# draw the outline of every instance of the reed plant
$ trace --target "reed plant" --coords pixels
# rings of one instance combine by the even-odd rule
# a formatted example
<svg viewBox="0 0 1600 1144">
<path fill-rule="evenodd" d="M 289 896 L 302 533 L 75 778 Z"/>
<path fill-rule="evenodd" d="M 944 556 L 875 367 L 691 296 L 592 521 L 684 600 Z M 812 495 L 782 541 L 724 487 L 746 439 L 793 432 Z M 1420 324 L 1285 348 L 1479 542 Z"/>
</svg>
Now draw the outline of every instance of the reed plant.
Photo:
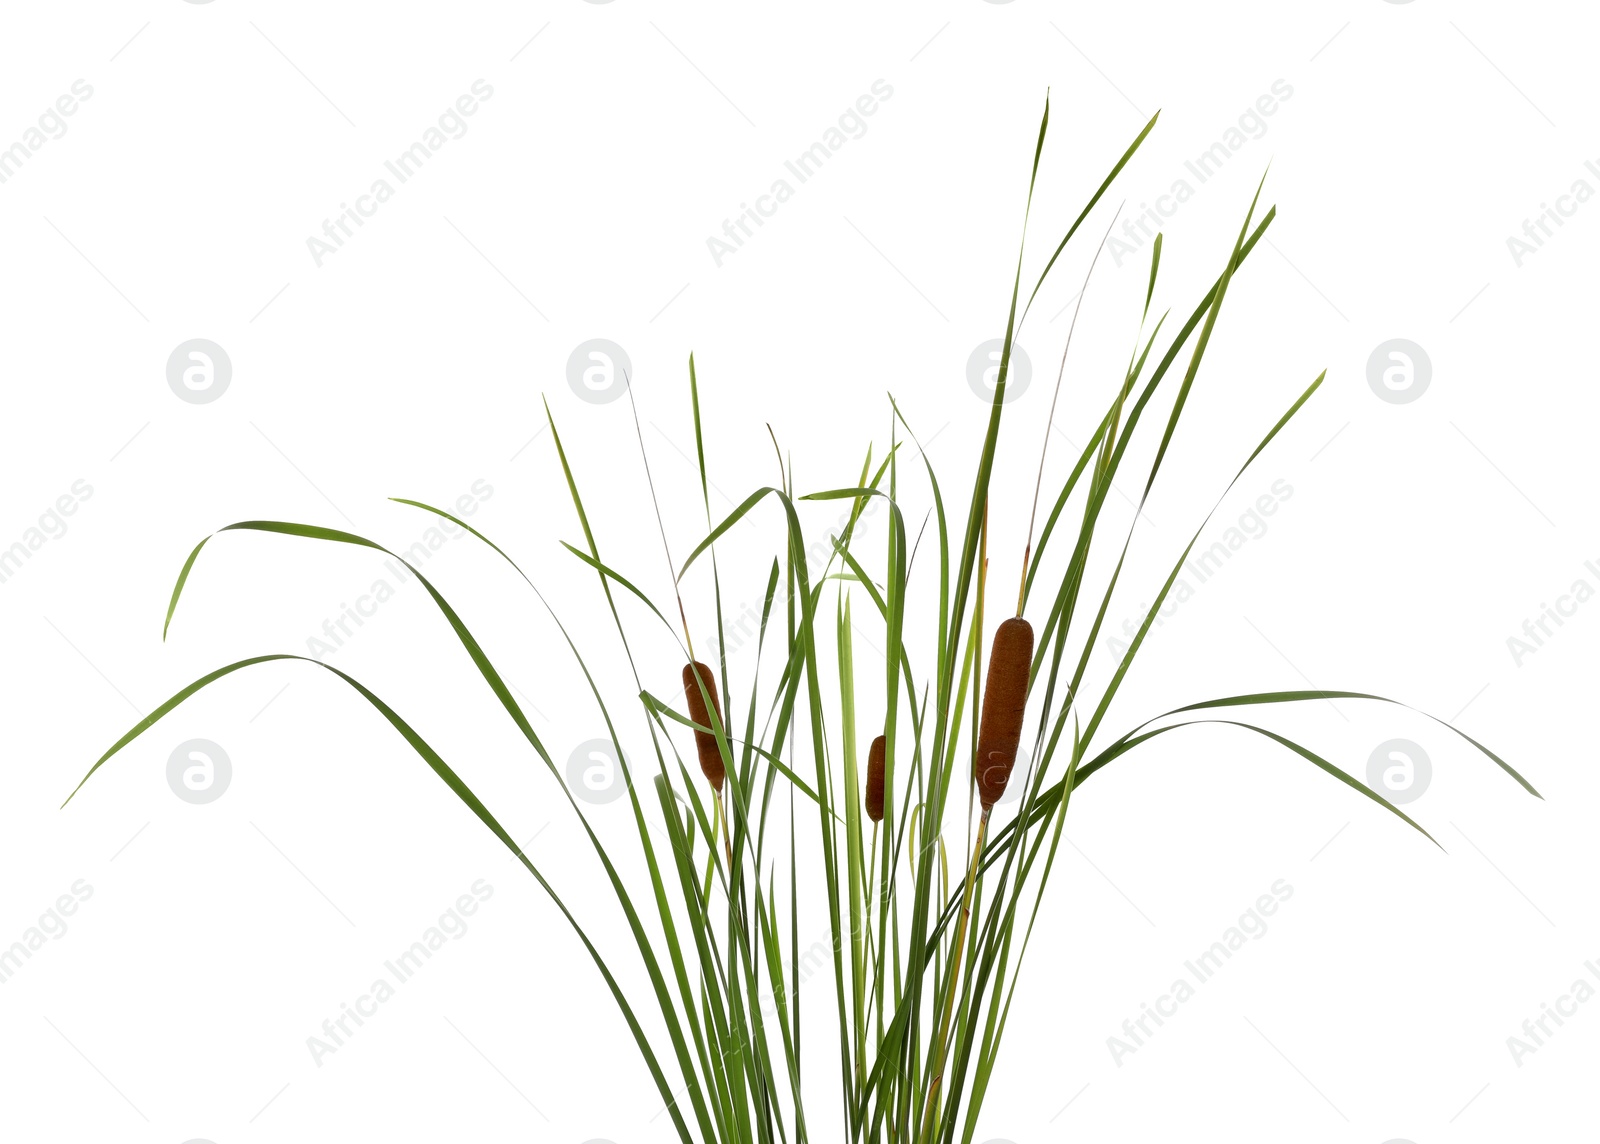
<svg viewBox="0 0 1600 1144">
<path fill-rule="evenodd" d="M 547 873 L 532 861 L 438 750 L 366 685 L 332 665 L 289 653 L 257 656 L 223 666 L 178 691 L 110 746 L 79 784 L 194 693 L 245 667 L 301 659 L 339 677 L 377 711 L 542 886 L 565 917 L 606 985 L 679 1140 L 729 1143 L 833 1140 L 927 1144 L 974 1139 L 1075 790 L 1090 777 L 1156 737 L 1199 724 L 1221 724 L 1268 739 L 1427 836 L 1406 813 L 1314 750 L 1253 721 L 1254 712 L 1327 699 L 1394 701 L 1357 691 L 1291 690 L 1228 695 L 1189 703 L 1111 736 L 1102 725 L 1205 523 L 1177 557 L 1108 681 L 1086 686 L 1086 673 L 1134 535 L 1111 535 L 1102 513 L 1137 432 L 1156 436 L 1139 507 L 1160 476 L 1233 281 L 1276 216 L 1274 208 L 1257 217 L 1260 189 L 1214 282 L 1173 331 L 1166 312 L 1152 323 L 1163 241 L 1153 242 L 1138 344 L 1034 537 L 1045 470 L 1042 454 L 1013 613 L 997 624 L 985 659 L 989 503 L 1016 336 L 1052 270 L 1157 122 L 1152 118 L 1106 175 L 1023 294 L 1027 241 L 1019 252 L 994 395 L 963 514 L 951 520 L 934 467 L 922 456 L 935 536 L 908 537 L 900 471 L 917 438 L 896 405 L 888 453 L 846 485 L 798 495 L 780 457 L 781 483 L 757 489 L 713 528 L 698 383 L 691 356 L 687 384 L 708 531 L 675 566 L 663 527 L 677 617 L 603 556 L 554 419 L 545 411 L 583 542 L 565 549 L 596 574 L 596 604 L 608 611 L 634 673 L 631 681 L 595 678 L 579 645 L 559 627 L 606 721 L 625 783 L 644 877 L 625 879 L 484 646 L 423 572 L 410 566 L 487 687 L 563 790 L 631 936 L 633 949 L 599 949 Z M 772 511 L 782 530 L 762 592 L 757 647 L 736 692 L 727 656 L 697 659 L 678 582 L 711 566 L 719 634 L 724 630 L 716 544 L 761 545 L 757 509 Z M 654 639 L 672 638 L 682 659 L 680 703 L 664 679 L 642 677 L 618 598 L 642 604 Z M 881 707 L 859 708 L 851 603 L 868 610 L 885 643 Z M 813 501 L 845 501 L 849 514 L 815 577 L 799 507 Z M 394 553 L 350 531 L 258 519 L 219 530 L 279 534 Z M 800 951 L 801 916 L 821 913 L 831 938 L 830 981 L 810 979 Z M 837 1077 L 827 1047 L 802 1053 L 802 989 L 832 999 L 823 1046 L 837 1044 Z M 875 497 L 889 510 L 883 548 L 870 553 L 854 540 L 863 511 Z M 632 768 L 622 748 L 624 712 L 649 734 L 655 765 Z M 1267 429 L 1228 489 L 1318 390 L 1320 374 Z M 945 829 L 975 822 L 968 862 L 952 878 Z M 504 549 L 442 508 L 400 500 L 464 528 L 538 590 Z M 800 839 L 816 851 L 818 900 L 801 900 Z M 185 561 L 167 607 L 168 627 L 206 540 Z M 626 990 L 612 966 L 635 956 L 648 988 Z M 1047 102 L 1032 161 L 1023 234 L 1050 120 Z M 908 610 L 913 566 L 925 580 L 929 609 Z M 1462 737 L 1531 794 L 1535 789 L 1492 750 Z M 856 745 L 859 734 L 873 735 L 863 774 Z M 1150 410 L 1157 395 L 1171 395 L 1164 424 Z"/>
</svg>

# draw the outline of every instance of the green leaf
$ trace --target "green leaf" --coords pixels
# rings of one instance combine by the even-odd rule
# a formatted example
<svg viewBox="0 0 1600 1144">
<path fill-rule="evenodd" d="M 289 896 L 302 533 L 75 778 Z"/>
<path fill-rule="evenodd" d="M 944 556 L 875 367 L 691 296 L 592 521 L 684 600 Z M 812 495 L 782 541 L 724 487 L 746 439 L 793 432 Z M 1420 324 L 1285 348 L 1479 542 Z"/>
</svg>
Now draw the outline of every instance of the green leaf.
<svg viewBox="0 0 1600 1144">
<path fill-rule="evenodd" d="M 305 656 L 286 654 L 272 654 L 241 660 L 203 676 L 174 695 L 139 722 L 99 758 L 68 797 L 67 803 L 101 766 L 171 710 L 204 687 L 242 668 L 277 660 L 309 662 L 343 679 L 386 718 L 431 769 L 537 880 L 583 944 L 602 975 L 626 1021 L 680 1137 L 687 1144 L 693 1144 L 693 1138 L 676 1105 L 676 1097 L 631 1006 L 603 957 L 540 870 L 535 866 L 477 796 L 435 750 L 402 717 L 360 682 L 338 669 Z"/>
</svg>

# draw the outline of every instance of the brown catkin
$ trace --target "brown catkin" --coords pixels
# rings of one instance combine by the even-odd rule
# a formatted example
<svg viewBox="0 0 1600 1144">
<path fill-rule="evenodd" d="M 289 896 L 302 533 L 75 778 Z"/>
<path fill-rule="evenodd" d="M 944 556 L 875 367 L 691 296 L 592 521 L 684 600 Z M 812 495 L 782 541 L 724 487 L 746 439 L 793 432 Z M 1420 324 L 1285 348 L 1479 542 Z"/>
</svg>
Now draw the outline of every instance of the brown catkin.
<svg viewBox="0 0 1600 1144">
<path fill-rule="evenodd" d="M 886 745 L 885 736 L 879 735 L 872 742 L 869 753 L 865 793 L 865 806 L 868 817 L 875 823 L 882 822 L 884 806 L 884 780 Z"/>
<path fill-rule="evenodd" d="M 974 777 L 982 805 L 986 810 L 1002 797 L 1012 771 L 1020 742 L 1034 642 L 1032 626 L 1020 616 L 1004 620 L 995 633 L 987 674 L 974 767 Z"/>
<path fill-rule="evenodd" d="M 710 696 L 711 710 L 716 711 L 717 723 L 721 723 L 721 711 L 713 674 L 707 666 L 697 661 L 691 661 L 682 670 L 683 685 L 691 719 L 701 726 L 710 727 L 714 726 L 704 695 Z M 702 770 L 715 791 L 721 793 L 725 776 L 724 763 L 714 734 L 695 730 L 696 746 Z M 696 681 L 696 674 L 704 685 L 705 695 Z"/>
</svg>

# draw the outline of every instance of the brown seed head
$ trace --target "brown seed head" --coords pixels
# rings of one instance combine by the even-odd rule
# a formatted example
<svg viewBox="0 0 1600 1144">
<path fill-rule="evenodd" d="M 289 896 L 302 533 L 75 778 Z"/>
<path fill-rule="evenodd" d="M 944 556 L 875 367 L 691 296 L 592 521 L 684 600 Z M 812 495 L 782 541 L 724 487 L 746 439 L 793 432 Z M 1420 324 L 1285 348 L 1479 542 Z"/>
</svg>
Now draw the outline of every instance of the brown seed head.
<svg viewBox="0 0 1600 1144">
<path fill-rule="evenodd" d="M 1032 627 L 1026 620 L 1016 617 L 1005 620 L 995 633 L 987 674 L 974 767 L 974 776 L 982 805 L 986 810 L 1002 797 L 1013 768 L 1020 741 L 1034 641 Z"/>
<path fill-rule="evenodd" d="M 884 807 L 884 779 L 886 744 L 885 736 L 880 735 L 875 738 L 870 746 L 865 791 L 865 806 L 867 815 L 875 823 L 882 821 Z"/>
<path fill-rule="evenodd" d="M 683 685 L 691 719 L 700 726 L 713 727 L 713 722 L 706 703 L 707 694 L 720 724 L 721 713 L 714 676 L 707 666 L 697 661 L 691 661 L 682 670 Z M 703 772 L 715 791 L 721 793 L 725 776 L 724 763 L 714 734 L 696 730 L 695 735 L 698 756 Z M 705 689 L 705 696 L 696 680 L 697 674 Z"/>
</svg>

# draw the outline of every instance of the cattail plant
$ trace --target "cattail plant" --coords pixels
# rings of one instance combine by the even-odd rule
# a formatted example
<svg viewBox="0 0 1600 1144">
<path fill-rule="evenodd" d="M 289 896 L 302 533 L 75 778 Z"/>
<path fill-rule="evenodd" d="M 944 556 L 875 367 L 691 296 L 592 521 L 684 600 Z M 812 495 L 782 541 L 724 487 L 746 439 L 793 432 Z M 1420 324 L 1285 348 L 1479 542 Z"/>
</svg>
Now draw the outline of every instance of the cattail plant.
<svg viewBox="0 0 1600 1144">
<path fill-rule="evenodd" d="M 1033 628 L 1026 619 L 1016 616 L 1002 622 L 995 633 L 988 665 L 974 764 L 974 776 L 980 804 L 985 814 L 1003 797 L 1012 773 L 1020 744 L 1034 644 Z"/>
<path fill-rule="evenodd" d="M 884 810 L 884 776 L 886 739 L 885 735 L 878 735 L 872 742 L 869 749 L 868 766 L 864 797 L 865 810 L 869 819 L 876 825 L 882 822 Z"/>
<path fill-rule="evenodd" d="M 721 724 L 721 712 L 714 675 L 706 665 L 697 661 L 690 661 L 682 670 L 683 690 L 691 719 L 700 726 L 713 728 Z M 693 733 L 701 770 L 716 794 L 721 795 L 725 779 L 725 765 L 714 733 L 697 729 Z M 710 715 L 715 711 L 715 723 Z"/>
<path fill-rule="evenodd" d="M 1103 513 L 1112 482 L 1146 441 L 1154 457 L 1137 477 L 1147 497 L 1164 469 L 1231 284 L 1276 216 L 1252 204 L 1215 280 L 1167 326 L 1168 310 L 1146 331 L 1157 289 L 1163 239 L 1152 243 L 1149 281 L 1127 369 L 1080 383 L 1091 411 L 1080 456 L 1055 491 L 1034 547 L 1045 461 L 1042 449 L 1014 612 L 996 628 L 985 667 L 983 609 L 991 484 L 1015 453 L 999 445 L 1013 345 L 1056 265 L 1087 244 L 1075 237 L 1157 122 L 1153 117 L 1107 173 L 1023 294 L 1028 216 L 1049 120 L 1048 101 L 1038 134 L 993 401 L 962 514 L 948 502 L 904 412 L 891 398 L 888 448 L 830 486 L 799 496 L 790 465 L 713 526 L 699 387 L 691 355 L 688 392 L 708 534 L 675 566 L 656 510 L 671 582 L 624 574 L 608 558 L 548 405 L 550 436 L 583 541 L 550 556 L 577 559 L 597 577 L 593 605 L 612 617 L 632 679 L 596 678 L 578 641 L 565 642 L 619 751 L 631 817 L 609 820 L 640 848 L 642 880 L 624 875 L 492 659 L 500 650 L 568 631 L 548 602 L 552 632 L 498 631 L 481 641 L 437 588 L 413 568 L 462 651 L 455 667 L 476 672 L 580 821 L 610 895 L 585 884 L 575 909 L 434 745 L 365 684 L 329 664 L 297 655 L 262 655 L 223 666 L 181 689 L 113 743 L 76 787 L 190 696 L 247 667 L 289 661 L 312 664 L 353 688 L 536 879 L 570 924 L 618 1009 L 617 1037 L 632 1037 L 644 1067 L 625 1078 L 651 1087 L 681 1144 L 948 1144 L 973 1140 L 999 1054 L 1074 790 L 1145 742 L 1202 723 L 1280 746 L 1343 783 L 1329 797 L 1360 797 L 1432 838 L 1399 808 L 1317 752 L 1253 721 L 1289 703 L 1379 697 L 1357 691 L 1276 690 L 1207 698 L 1152 716 L 1117 735 L 1105 720 L 1207 520 L 1198 526 L 1144 612 L 1142 621 L 1108 680 L 1087 669 L 1133 539 Z M 715 565 L 718 540 L 771 556 L 754 650 L 737 664 L 696 659 L 680 594 L 681 634 L 651 598 L 709 570 L 720 632 L 725 572 Z M 860 775 L 855 737 L 859 682 L 852 633 L 858 627 L 882 647 L 882 721 Z M 314 525 L 252 520 L 220 529 L 315 540 L 403 558 L 364 536 Z M 806 535 L 801 515 L 815 500 L 847 504 L 846 524 L 820 546 Z M 963 820 L 975 835 L 965 879 L 950 885 L 942 833 Z M 1316 393 L 1320 374 L 1267 429 L 1234 482 Z M 615 906 L 627 938 L 601 949 L 584 925 Z M 403 500 L 465 529 L 534 585 L 508 552 L 447 511 Z M 887 508 L 881 548 L 856 534 L 869 502 Z M 166 608 L 170 624 L 208 537 L 188 554 Z M 937 524 L 911 542 L 904 511 L 922 496 Z M 636 956 L 649 987 L 631 992 L 611 965 Z M 682 663 L 682 704 L 648 688 Z M 1028 709 L 1037 712 L 1024 776 L 1015 775 Z M 809 1008 L 802 1039 L 801 992 L 828 1008 L 821 1034 Z M 1537 791 L 1496 753 L 1466 740 L 1531 794 Z M 828 956 L 800 953 L 826 926 Z M 1014 812 L 997 808 L 1010 783 L 1022 781 Z M 837 595 L 834 627 L 825 620 L 824 592 Z M 651 763 L 628 763 L 622 738 Z M 816 878 L 799 879 L 800 862 L 816 861 Z M 684 761 L 691 741 L 700 776 Z"/>
</svg>

